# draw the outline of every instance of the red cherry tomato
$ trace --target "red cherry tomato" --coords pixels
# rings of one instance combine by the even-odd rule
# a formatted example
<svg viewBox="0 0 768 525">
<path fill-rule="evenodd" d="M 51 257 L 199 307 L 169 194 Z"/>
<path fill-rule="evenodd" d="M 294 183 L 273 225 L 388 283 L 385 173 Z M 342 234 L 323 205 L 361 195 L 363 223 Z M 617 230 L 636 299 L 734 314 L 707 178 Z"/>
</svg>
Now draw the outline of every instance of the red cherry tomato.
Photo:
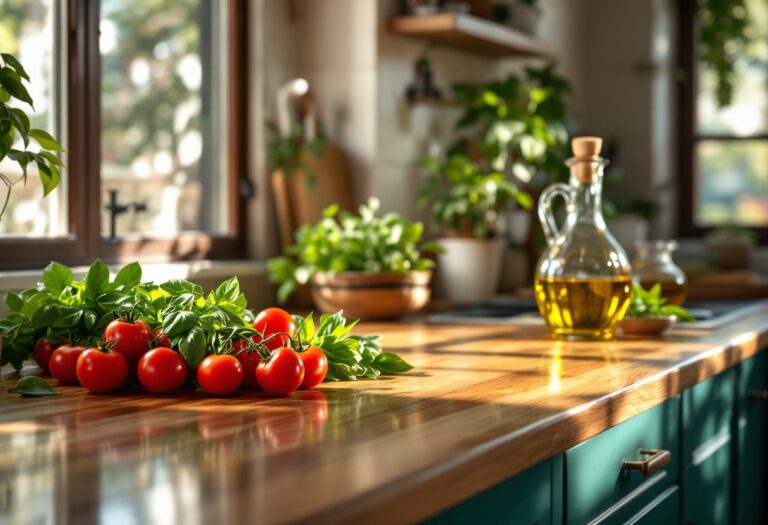
<svg viewBox="0 0 768 525">
<path fill-rule="evenodd" d="M 243 380 L 241 386 L 246 387 L 254 388 L 258 387 L 258 383 L 256 379 L 256 368 L 260 360 L 260 355 L 257 351 L 248 352 L 249 345 L 246 340 L 242 339 L 232 343 L 233 355 L 235 355 L 240 362 L 243 368 Z"/>
<path fill-rule="evenodd" d="M 257 367 L 256 372 L 256 376 L 260 387 L 268 393 L 275 395 L 288 395 L 294 392 L 301 386 L 304 376 L 304 366 L 302 360 L 297 353 L 290 348 L 286 347 L 281 347 L 273 351 L 269 360 L 260 362 Z"/>
<path fill-rule="evenodd" d="M 120 353 L 113 351 L 102 351 L 97 348 L 91 348 L 82 352 L 77 359 L 76 370 L 77 379 L 85 388 L 94 393 L 107 393 L 118 389 L 124 384 L 128 374 L 128 367 L 125 357 Z"/>
<path fill-rule="evenodd" d="M 33 355 L 35 362 L 47 373 L 49 370 L 49 363 L 52 353 L 56 350 L 57 346 L 52 343 L 44 336 L 37 341 L 34 348 Z"/>
<path fill-rule="evenodd" d="M 240 385 L 243 379 L 243 368 L 239 360 L 231 355 L 208 355 L 199 365 L 197 371 L 197 380 L 203 390 L 210 395 L 228 395 L 235 391 Z"/>
<path fill-rule="evenodd" d="M 158 328 L 152 334 L 151 348 L 156 348 L 161 347 L 164 348 L 172 348 L 169 338 Z"/>
<path fill-rule="evenodd" d="M 130 367 L 134 367 L 143 354 L 148 351 L 153 337 L 151 329 L 146 322 L 139 320 L 135 322 L 124 321 L 117 319 L 109 323 L 106 328 L 104 334 L 104 342 L 112 345 L 110 349 L 120 353 L 124 356 Z"/>
<path fill-rule="evenodd" d="M 301 384 L 301 389 L 310 389 L 322 383 L 326 376 L 328 371 L 328 361 L 324 352 L 320 349 L 314 346 L 309 346 L 305 351 L 298 353 L 302 361 L 305 370 L 303 380 Z"/>
<path fill-rule="evenodd" d="M 252 327 L 266 339 L 271 335 L 281 333 L 286 335 L 277 336 L 267 341 L 266 345 L 270 350 L 274 350 L 280 347 L 289 345 L 290 339 L 296 335 L 296 324 L 291 315 L 285 310 L 278 308 L 267 308 L 259 313 L 256 317 Z M 257 335 L 253 339 L 257 342 L 262 341 L 261 337 Z"/>
<path fill-rule="evenodd" d="M 188 368 L 185 361 L 179 353 L 169 348 L 159 347 L 149 351 L 140 358 L 138 365 L 138 378 L 141 384 L 147 391 L 160 394 L 173 392 L 182 386 L 187 378 Z"/>
<path fill-rule="evenodd" d="M 78 345 L 61 345 L 52 353 L 49 363 L 49 367 L 51 375 L 63 384 L 77 384 L 78 382 L 76 367 L 78 358 L 88 348 Z"/>
</svg>

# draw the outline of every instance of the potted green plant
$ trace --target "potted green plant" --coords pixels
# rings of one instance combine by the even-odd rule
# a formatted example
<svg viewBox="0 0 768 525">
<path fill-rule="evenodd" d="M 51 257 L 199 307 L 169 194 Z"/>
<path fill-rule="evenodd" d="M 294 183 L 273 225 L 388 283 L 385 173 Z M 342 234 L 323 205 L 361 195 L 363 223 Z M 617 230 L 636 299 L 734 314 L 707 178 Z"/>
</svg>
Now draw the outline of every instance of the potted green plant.
<svg viewBox="0 0 768 525">
<path fill-rule="evenodd" d="M 565 98 L 570 89 L 568 82 L 554 72 L 553 66 L 549 65 L 539 69 L 528 68 L 524 77 L 513 75 L 503 79 L 481 84 L 462 84 L 454 86 L 455 98 L 464 105 L 464 113 L 456 123 L 457 130 L 466 133 L 462 140 L 449 150 L 447 159 L 442 165 L 433 158 L 424 163 L 428 173 L 421 202 L 432 202 L 432 219 L 445 235 L 440 241 L 446 252 L 439 257 L 436 279 L 436 289 L 450 300 L 460 302 L 475 302 L 485 299 L 496 291 L 505 243 L 498 226 L 500 216 L 508 211 L 510 203 L 516 202 L 524 209 L 531 208 L 533 198 L 517 186 L 534 187 L 536 175 L 543 175 L 546 180 L 558 179 L 564 173 L 563 162 L 569 156 Z"/>
<path fill-rule="evenodd" d="M 467 303 L 480 301 L 494 294 L 498 286 L 505 242 L 496 235 L 498 218 L 511 202 L 516 202 L 524 207 L 531 207 L 530 195 L 522 191 L 501 172 L 483 170 L 481 166 L 466 156 L 455 154 L 442 164 L 432 157 L 423 162 L 428 174 L 423 183 L 420 198 L 421 205 L 430 205 L 432 224 L 442 232 L 442 236 L 437 242 L 443 250 L 438 256 L 436 290 L 450 302 Z"/>
<path fill-rule="evenodd" d="M 296 244 L 285 249 L 286 255 L 271 259 L 268 263 L 271 281 L 278 285 L 278 300 L 283 303 L 300 285 L 311 283 L 313 300 L 318 308 L 325 313 L 343 310 L 348 317 L 363 319 L 393 319 L 422 308 L 430 299 L 429 285 L 433 261 L 422 256 L 422 251 L 433 251 L 439 248 L 428 244 L 420 246 L 423 229 L 422 224 L 406 220 L 394 213 L 378 216 L 379 201 L 371 198 L 367 205 L 361 206 L 359 216 L 341 211 L 335 205 L 328 208 L 318 223 L 301 227 L 296 233 Z"/>
<path fill-rule="evenodd" d="M 19 183 L 25 184 L 27 180 L 27 170 L 30 165 L 35 165 L 43 187 L 44 197 L 57 187 L 61 179 L 60 170 L 64 164 L 55 153 L 64 151 L 62 147 L 50 134 L 43 130 L 31 128 L 29 115 L 22 109 L 24 104 L 33 109 L 33 101 L 24 83 L 30 81 L 29 76 L 19 61 L 12 54 L 0 53 L 0 163 L 7 158 L 18 166 L 20 174 L 16 175 L 0 172 L 0 181 L 5 187 L 5 195 L 0 195 L 0 221 L 8 205 L 13 187 Z M 39 147 L 30 149 L 35 141 Z"/>
</svg>

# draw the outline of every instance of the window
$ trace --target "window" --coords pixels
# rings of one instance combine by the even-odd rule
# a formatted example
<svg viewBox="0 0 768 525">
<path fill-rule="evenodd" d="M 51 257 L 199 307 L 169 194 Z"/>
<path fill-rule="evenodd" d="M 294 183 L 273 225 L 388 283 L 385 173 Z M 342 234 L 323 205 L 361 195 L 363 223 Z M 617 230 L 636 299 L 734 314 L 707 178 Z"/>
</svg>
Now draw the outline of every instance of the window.
<svg viewBox="0 0 768 525">
<path fill-rule="evenodd" d="M 716 77 L 713 71 L 699 61 L 697 41 L 698 37 L 696 1 L 681 1 L 681 64 L 686 73 L 686 81 L 680 84 L 680 140 L 681 210 L 680 221 L 683 234 L 699 234 L 716 227 L 735 226 L 754 229 L 764 242 L 768 237 L 768 118 L 768 4 L 763 0 L 745 0 L 749 13 L 749 32 L 753 38 L 746 51 L 734 62 L 733 93 L 730 103 L 721 108 L 716 96 Z"/>
<path fill-rule="evenodd" d="M 141 257 L 166 260 L 211 257 L 228 258 L 242 255 L 243 228 L 239 190 L 245 175 L 245 58 L 245 0 L 216 1 L 200 0 L 23 0 L 0 0 L 0 50 L 17 54 L 32 76 L 31 92 L 36 104 L 35 124 L 54 133 L 67 150 L 64 184 L 44 200 L 36 177 L 30 177 L 27 187 L 16 186 L 9 209 L 0 224 L 0 266 L 38 265 L 52 258 L 72 262 L 87 262 L 98 256 L 110 260 Z"/>
</svg>

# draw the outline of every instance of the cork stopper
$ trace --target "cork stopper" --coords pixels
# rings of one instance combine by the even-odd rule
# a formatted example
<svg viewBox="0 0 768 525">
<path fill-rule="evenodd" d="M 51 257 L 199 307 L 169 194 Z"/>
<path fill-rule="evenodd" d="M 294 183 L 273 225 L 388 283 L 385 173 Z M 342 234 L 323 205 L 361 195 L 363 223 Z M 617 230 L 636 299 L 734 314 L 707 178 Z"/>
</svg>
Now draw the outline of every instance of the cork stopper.
<svg viewBox="0 0 768 525">
<path fill-rule="evenodd" d="M 597 169 L 602 164 L 603 160 L 600 156 L 603 141 L 600 137 L 584 136 L 573 138 L 571 142 L 572 150 L 574 155 L 571 166 L 572 172 L 579 182 L 589 184 L 595 182 Z"/>
</svg>

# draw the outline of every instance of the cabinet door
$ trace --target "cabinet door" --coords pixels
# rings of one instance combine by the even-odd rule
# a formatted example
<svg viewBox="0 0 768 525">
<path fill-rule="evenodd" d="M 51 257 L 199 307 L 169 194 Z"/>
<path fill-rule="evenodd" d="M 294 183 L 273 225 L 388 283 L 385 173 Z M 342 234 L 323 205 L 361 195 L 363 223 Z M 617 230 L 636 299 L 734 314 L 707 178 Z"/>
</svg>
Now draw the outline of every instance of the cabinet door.
<svg viewBox="0 0 768 525">
<path fill-rule="evenodd" d="M 764 523 L 768 520 L 765 507 L 765 495 L 768 490 L 768 477 L 765 472 L 768 467 L 768 455 L 765 451 L 768 447 L 768 353 L 764 352 L 741 364 L 739 382 L 737 461 L 738 465 L 737 488 L 737 522 L 746 525 Z"/>
<path fill-rule="evenodd" d="M 533 467 L 424 522 L 431 525 L 469 524 L 551 525 L 552 477 L 552 461 L 548 460 Z"/>
<path fill-rule="evenodd" d="M 565 521 L 567 525 L 580 525 L 585 523 L 618 524 L 625 523 L 671 487 L 677 485 L 680 461 L 679 448 L 680 397 L 675 397 L 612 428 L 565 452 Z M 668 463 L 659 462 L 648 472 L 643 473 L 627 468 L 626 461 L 639 462 L 650 457 L 639 452 L 654 449 L 665 453 Z"/>
<path fill-rule="evenodd" d="M 668 489 L 649 504 L 634 516 L 626 521 L 626 525 L 676 525 L 679 521 L 679 490 L 678 486 L 673 486 Z"/>
<path fill-rule="evenodd" d="M 733 445 L 732 430 L 736 392 L 735 369 L 730 369 L 683 392 L 683 523 L 701 525 L 730 523 L 732 514 L 732 488 L 733 484 L 732 465 Z"/>
</svg>

